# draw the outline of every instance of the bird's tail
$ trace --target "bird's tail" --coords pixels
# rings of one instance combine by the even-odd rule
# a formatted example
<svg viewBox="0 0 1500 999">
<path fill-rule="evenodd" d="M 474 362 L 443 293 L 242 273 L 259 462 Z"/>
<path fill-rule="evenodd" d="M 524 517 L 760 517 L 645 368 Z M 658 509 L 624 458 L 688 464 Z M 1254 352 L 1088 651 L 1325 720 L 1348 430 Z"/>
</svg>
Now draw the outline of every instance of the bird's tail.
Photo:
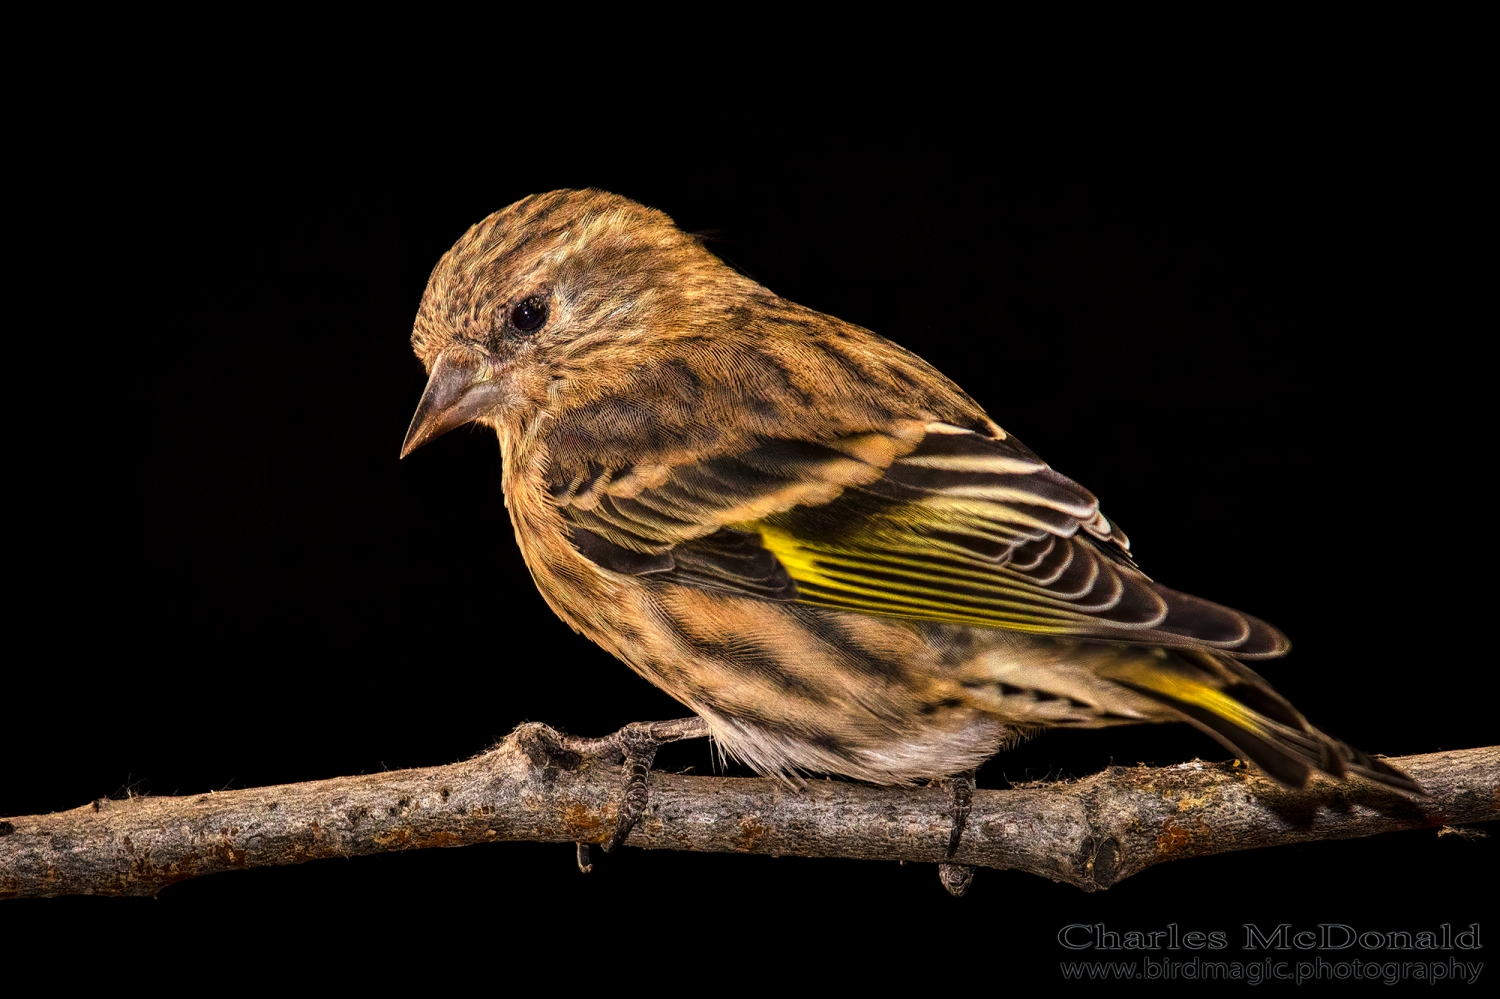
<svg viewBox="0 0 1500 999">
<path fill-rule="evenodd" d="M 1169 708 L 1283 784 L 1304 787 L 1314 770 L 1342 779 L 1350 772 L 1403 792 L 1424 793 L 1420 785 L 1407 774 L 1316 729 L 1258 674 L 1230 656 L 1205 651 L 1175 650 L 1162 657 L 1132 657 L 1109 667 L 1107 678 Z"/>
</svg>

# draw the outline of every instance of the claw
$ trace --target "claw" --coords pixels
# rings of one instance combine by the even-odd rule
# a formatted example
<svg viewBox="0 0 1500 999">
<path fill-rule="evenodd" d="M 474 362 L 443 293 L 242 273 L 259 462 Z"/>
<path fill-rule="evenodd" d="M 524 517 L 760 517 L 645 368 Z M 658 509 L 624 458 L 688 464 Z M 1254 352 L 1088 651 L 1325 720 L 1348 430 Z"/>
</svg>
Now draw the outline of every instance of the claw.
<svg viewBox="0 0 1500 999">
<path fill-rule="evenodd" d="M 974 870 L 972 866 L 948 863 L 938 864 L 938 873 L 940 881 L 945 889 L 955 897 L 962 897 L 973 883 Z"/>
</svg>

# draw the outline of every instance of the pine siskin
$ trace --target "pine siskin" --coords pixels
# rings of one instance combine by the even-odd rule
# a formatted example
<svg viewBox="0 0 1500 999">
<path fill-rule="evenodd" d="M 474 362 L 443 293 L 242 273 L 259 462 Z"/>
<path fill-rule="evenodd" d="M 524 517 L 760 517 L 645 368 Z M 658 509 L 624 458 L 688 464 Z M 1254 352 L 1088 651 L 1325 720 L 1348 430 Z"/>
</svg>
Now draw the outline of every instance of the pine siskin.
<svg viewBox="0 0 1500 999">
<path fill-rule="evenodd" d="M 866 330 L 786 301 L 722 263 L 663 214 L 612 194 L 587 189 L 530 196 L 474 225 L 435 266 L 414 324 L 413 345 L 431 375 L 401 453 L 470 420 L 493 426 L 501 442 L 505 499 L 525 561 L 548 604 L 562 619 L 694 711 L 724 750 L 763 773 L 820 772 L 888 785 L 965 773 L 1031 730 L 1187 720 L 1284 783 L 1302 786 L 1314 769 L 1338 777 L 1350 771 L 1399 789 L 1417 789 L 1405 774 L 1320 732 L 1243 661 L 1282 656 L 1290 646 L 1279 630 L 1253 617 L 1156 584 L 1136 567 L 1126 539 L 1088 490 L 1056 472 L 1000 427 L 954 383 L 910 352 Z"/>
</svg>

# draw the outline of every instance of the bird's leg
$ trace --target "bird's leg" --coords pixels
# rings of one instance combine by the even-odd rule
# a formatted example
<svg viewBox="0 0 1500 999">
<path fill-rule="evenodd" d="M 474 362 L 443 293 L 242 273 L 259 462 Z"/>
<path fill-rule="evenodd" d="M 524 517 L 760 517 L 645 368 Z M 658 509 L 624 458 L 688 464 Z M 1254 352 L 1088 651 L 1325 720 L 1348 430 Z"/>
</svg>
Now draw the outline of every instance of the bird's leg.
<svg viewBox="0 0 1500 999">
<path fill-rule="evenodd" d="M 702 718 L 694 717 L 660 722 L 632 723 L 605 737 L 593 739 L 557 734 L 556 743 L 559 747 L 582 756 L 613 761 L 623 760 L 623 786 L 614 834 L 602 848 L 608 853 L 623 843 L 643 812 L 648 800 L 648 780 L 651 767 L 659 747 L 671 742 L 708 736 L 709 730 Z M 586 872 L 591 866 L 587 861 L 586 845 L 579 844 L 579 867 Z"/>
<path fill-rule="evenodd" d="M 974 871 L 973 866 L 950 863 L 958 850 L 970 811 L 975 783 L 975 771 L 941 781 L 949 788 L 951 797 L 950 816 L 951 822 L 949 838 L 944 861 L 937 866 L 940 881 L 946 890 L 957 898 L 964 895 L 973 881 Z"/>
</svg>

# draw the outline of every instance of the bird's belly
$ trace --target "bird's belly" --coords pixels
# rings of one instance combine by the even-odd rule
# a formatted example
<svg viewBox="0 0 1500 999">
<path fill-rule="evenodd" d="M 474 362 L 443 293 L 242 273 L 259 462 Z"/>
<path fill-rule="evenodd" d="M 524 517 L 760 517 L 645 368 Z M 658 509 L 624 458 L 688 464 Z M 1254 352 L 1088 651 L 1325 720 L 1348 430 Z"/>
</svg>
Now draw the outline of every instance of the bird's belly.
<svg viewBox="0 0 1500 999">
<path fill-rule="evenodd" d="M 621 585 L 620 625 L 585 633 L 708 721 L 721 750 L 763 773 L 831 773 L 882 784 L 904 783 L 969 771 L 1019 736 L 1019 729 L 978 706 L 948 661 L 952 655 L 922 625 L 800 605 L 764 601 L 640 578 Z"/>
</svg>

